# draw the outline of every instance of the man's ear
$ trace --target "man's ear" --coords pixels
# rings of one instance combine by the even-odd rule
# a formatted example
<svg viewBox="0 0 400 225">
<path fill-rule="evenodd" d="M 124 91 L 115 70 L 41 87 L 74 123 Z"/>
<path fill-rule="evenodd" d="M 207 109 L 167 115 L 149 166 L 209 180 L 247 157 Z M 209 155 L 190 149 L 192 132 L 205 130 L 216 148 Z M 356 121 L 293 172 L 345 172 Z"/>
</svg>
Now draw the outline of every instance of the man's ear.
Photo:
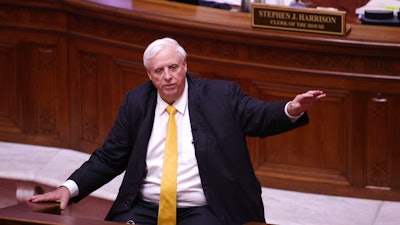
<svg viewBox="0 0 400 225">
<path fill-rule="evenodd" d="M 187 64 L 185 60 L 183 63 L 185 71 L 186 73 L 187 71 Z"/>
</svg>

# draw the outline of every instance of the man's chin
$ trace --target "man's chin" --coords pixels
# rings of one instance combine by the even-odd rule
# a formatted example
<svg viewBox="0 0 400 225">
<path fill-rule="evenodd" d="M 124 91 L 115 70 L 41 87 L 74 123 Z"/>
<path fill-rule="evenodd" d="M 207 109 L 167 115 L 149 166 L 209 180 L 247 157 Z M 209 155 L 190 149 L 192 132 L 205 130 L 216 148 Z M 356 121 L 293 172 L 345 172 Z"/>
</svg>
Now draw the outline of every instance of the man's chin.
<svg viewBox="0 0 400 225">
<path fill-rule="evenodd" d="M 164 95 L 161 95 L 162 99 L 168 103 L 174 102 L 177 99 L 176 94 L 175 92 L 171 93 L 169 93 L 165 92 Z"/>
</svg>

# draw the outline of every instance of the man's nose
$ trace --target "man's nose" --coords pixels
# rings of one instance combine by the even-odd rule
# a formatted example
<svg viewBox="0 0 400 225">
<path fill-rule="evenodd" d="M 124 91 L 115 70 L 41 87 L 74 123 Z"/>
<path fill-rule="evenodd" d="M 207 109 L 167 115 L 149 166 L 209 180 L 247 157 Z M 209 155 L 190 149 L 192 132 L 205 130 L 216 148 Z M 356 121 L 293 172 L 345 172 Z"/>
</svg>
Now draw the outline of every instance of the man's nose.
<svg viewBox="0 0 400 225">
<path fill-rule="evenodd" d="M 164 78 L 167 79 L 168 79 L 172 77 L 172 74 L 170 70 L 169 69 L 165 69 L 164 72 Z"/>
</svg>

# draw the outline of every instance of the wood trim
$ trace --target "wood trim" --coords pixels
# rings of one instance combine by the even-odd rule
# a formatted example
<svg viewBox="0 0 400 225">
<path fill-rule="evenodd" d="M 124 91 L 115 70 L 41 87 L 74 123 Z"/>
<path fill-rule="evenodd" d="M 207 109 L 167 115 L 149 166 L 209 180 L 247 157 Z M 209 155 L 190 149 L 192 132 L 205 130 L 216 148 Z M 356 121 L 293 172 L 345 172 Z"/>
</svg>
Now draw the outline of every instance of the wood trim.
<svg viewBox="0 0 400 225">
<path fill-rule="evenodd" d="M 249 95 L 264 100 L 288 100 L 298 92 L 316 88 L 325 90 L 329 95 L 309 111 L 311 121 L 308 126 L 278 136 L 265 139 L 248 138 L 249 152 L 257 175 L 263 185 L 300 191 L 391 200 L 400 200 L 400 184 L 398 180 L 400 164 L 399 118 L 400 78 L 400 32 L 399 28 L 354 24 L 350 24 L 352 30 L 345 37 L 251 28 L 249 13 L 233 12 L 166 1 L 137 1 L 125 0 L 104 2 L 99 0 L 80 1 L 76 0 L 33 1 L 3 0 L 0 4 L 0 67 L 5 69 L 0 71 L 0 140 L 70 148 L 89 153 L 102 143 L 112 123 L 125 92 L 147 79 L 141 60 L 143 50 L 154 39 L 167 36 L 176 38 L 188 51 L 188 71 L 199 77 L 237 81 Z M 376 95 L 385 98 L 385 102 L 376 102 Z"/>
</svg>

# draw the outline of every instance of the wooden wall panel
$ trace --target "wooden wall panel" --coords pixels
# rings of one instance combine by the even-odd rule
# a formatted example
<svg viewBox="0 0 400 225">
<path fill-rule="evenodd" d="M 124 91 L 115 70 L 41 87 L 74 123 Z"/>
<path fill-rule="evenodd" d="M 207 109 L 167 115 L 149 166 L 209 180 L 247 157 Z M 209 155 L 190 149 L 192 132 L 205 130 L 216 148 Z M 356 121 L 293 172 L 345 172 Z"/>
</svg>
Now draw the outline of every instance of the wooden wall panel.
<svg viewBox="0 0 400 225">
<path fill-rule="evenodd" d="M 0 110 L 0 124 L 1 122 L 0 131 L 8 133 L 16 133 L 21 132 L 21 124 L 18 107 L 19 92 L 17 90 L 17 78 L 16 74 L 17 60 L 17 43 L 12 41 L 0 40 L 0 67 L 3 74 L 7 74 L 7 76 L 0 76 L 0 105 L 2 106 Z"/>
<path fill-rule="evenodd" d="M 67 111 L 68 107 L 65 103 L 68 94 L 67 87 L 67 81 L 65 67 L 65 59 L 60 58 L 62 50 L 64 53 L 65 41 L 63 44 L 63 39 L 43 40 L 46 44 L 29 40 L 23 40 L 25 38 L 12 35 L 12 38 L 20 38 L 20 41 L 9 42 L 15 39 L 2 40 L 6 50 L 2 53 L 2 78 L 4 87 L 0 90 L 4 107 L 2 107 L 1 112 L 3 126 L 2 129 L 6 129 L 4 135 L 12 141 L 24 139 L 28 142 L 33 141 L 39 144 L 50 145 L 57 145 L 66 146 L 69 134 L 68 122 L 69 123 Z"/>
<path fill-rule="evenodd" d="M 142 83 L 148 79 L 142 64 L 138 62 L 139 59 L 132 57 L 135 55 L 124 49 L 110 47 L 105 49 L 103 45 L 74 39 L 70 49 L 70 60 L 76 67 L 72 68 L 73 71 L 70 76 L 72 87 L 72 95 L 71 116 L 75 122 L 74 126 L 71 130 L 71 134 L 73 145 L 84 151 L 89 153 L 102 144 L 113 122 L 119 108 L 125 96 L 126 92 Z"/>
<path fill-rule="evenodd" d="M 311 120 L 309 125 L 283 134 L 263 139 L 259 139 L 260 143 L 259 153 L 263 159 L 256 171 L 261 173 L 266 173 L 270 176 L 279 178 L 292 177 L 292 179 L 305 180 L 316 182 L 329 183 L 349 184 L 351 182 L 346 175 L 348 173 L 349 153 L 350 149 L 346 146 L 349 132 L 345 130 L 348 127 L 345 118 L 347 113 L 346 110 L 351 110 L 351 106 L 348 103 L 349 94 L 344 92 L 331 90 L 327 91 L 328 97 L 317 103 L 317 106 L 312 108 L 309 112 Z M 296 86 L 273 85 L 264 83 L 255 85 L 260 94 L 259 98 L 268 101 L 273 101 L 277 99 L 287 100 L 291 100 L 292 96 L 305 91 L 306 87 Z M 314 118 L 318 118 L 317 122 Z"/>
<path fill-rule="evenodd" d="M 1 62 L 5 64 L 1 72 L 2 79 L 6 78 L 5 84 L 6 88 L 0 90 L 1 93 L 5 93 L 11 101 L 6 105 L 8 118 L 4 120 L 7 125 L 1 127 L 13 130 L 10 132 L 5 132 L 1 134 L 4 140 L 36 144 L 67 147 L 69 140 L 69 123 L 68 104 L 64 101 L 68 98 L 67 81 L 66 40 L 64 36 L 51 33 L 64 30 L 66 22 L 64 15 L 54 10 L 54 3 L 36 1 L 37 7 L 29 8 L 24 5 L 16 7 L 4 2 L 0 8 L 0 24 L 4 24 L 7 31 L 2 29 L 0 37 L 0 45 L 10 47 L 10 51 Z"/>
<path fill-rule="evenodd" d="M 367 155 L 367 185 L 382 188 L 390 188 L 391 179 L 397 179 L 392 175 L 391 164 L 393 163 L 391 155 L 392 155 L 393 143 L 393 127 L 389 126 L 394 122 L 393 105 L 393 96 L 389 95 L 375 94 L 376 93 L 367 95 L 366 133 L 365 136 L 369 137 L 365 139 L 365 143 Z"/>
</svg>

